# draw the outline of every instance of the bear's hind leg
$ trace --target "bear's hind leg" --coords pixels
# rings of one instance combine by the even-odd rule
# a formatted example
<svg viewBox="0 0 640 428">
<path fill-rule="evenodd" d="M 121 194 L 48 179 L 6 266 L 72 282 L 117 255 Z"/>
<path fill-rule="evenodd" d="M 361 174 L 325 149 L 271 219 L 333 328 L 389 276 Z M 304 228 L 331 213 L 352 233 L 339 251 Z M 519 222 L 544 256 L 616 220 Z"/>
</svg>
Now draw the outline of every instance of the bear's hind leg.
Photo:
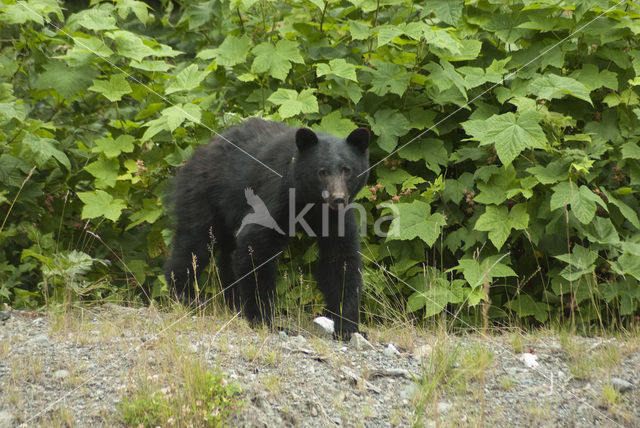
<svg viewBox="0 0 640 428">
<path fill-rule="evenodd" d="M 164 269 L 166 279 L 168 284 L 173 285 L 177 295 L 178 299 L 185 303 L 192 303 L 196 298 L 194 284 L 198 276 L 209 262 L 211 253 L 211 249 L 209 243 L 209 234 L 208 230 L 197 233 L 178 228 L 174 238 L 172 254 Z"/>
<path fill-rule="evenodd" d="M 261 226 L 251 225 L 243 230 L 236 240 L 236 248 L 233 255 L 233 267 L 242 299 L 244 316 L 253 324 L 271 324 L 276 294 L 277 264 L 277 258 L 286 242 L 286 237 L 272 230 L 265 229 Z"/>
</svg>

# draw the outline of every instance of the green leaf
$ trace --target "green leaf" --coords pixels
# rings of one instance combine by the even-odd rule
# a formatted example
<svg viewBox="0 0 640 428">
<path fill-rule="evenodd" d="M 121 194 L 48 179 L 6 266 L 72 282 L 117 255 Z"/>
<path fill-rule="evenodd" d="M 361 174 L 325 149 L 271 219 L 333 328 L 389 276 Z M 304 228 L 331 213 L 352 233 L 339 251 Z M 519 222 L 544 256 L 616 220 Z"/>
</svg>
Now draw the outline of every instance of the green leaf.
<svg viewBox="0 0 640 428">
<path fill-rule="evenodd" d="M 623 159 L 640 159 L 640 147 L 637 143 L 629 141 L 622 145 L 621 150 L 622 155 Z"/>
<path fill-rule="evenodd" d="M 455 269 L 462 272 L 466 281 L 473 290 L 484 284 L 486 279 L 490 284 L 494 278 L 503 277 L 517 277 L 516 273 L 507 265 L 499 261 L 503 259 L 503 256 L 499 254 L 481 260 L 471 259 L 465 259 L 459 260 Z"/>
<path fill-rule="evenodd" d="M 131 223 L 124 229 L 129 230 L 134 227 L 144 222 L 152 224 L 162 215 L 163 211 L 160 207 L 157 199 L 144 199 L 142 209 L 136 212 L 130 216 Z"/>
<path fill-rule="evenodd" d="M 164 92 L 168 95 L 175 92 L 184 91 L 189 91 L 199 86 L 204 79 L 211 71 L 204 70 L 199 72 L 197 64 L 192 64 L 187 67 L 178 73 L 174 80 L 173 79 Z"/>
<path fill-rule="evenodd" d="M 305 89 L 299 93 L 294 90 L 280 88 L 267 99 L 269 101 L 276 105 L 280 106 L 278 112 L 283 119 L 289 118 L 301 113 L 314 113 L 318 112 L 318 103 L 312 89 Z"/>
<path fill-rule="evenodd" d="M 614 197 L 611 193 L 604 189 L 601 189 L 601 191 L 606 197 L 609 203 L 617 207 L 626 220 L 628 220 L 636 229 L 640 230 L 640 221 L 638 217 L 638 213 L 622 201 Z"/>
<path fill-rule="evenodd" d="M 316 72 L 318 77 L 327 75 L 331 75 L 347 79 L 352 81 L 357 82 L 357 77 L 355 72 L 356 68 L 353 64 L 347 63 L 344 59 L 340 58 L 330 60 L 328 64 L 322 63 L 317 64 Z"/>
<path fill-rule="evenodd" d="M 393 93 L 401 97 L 408 87 L 411 79 L 412 74 L 404 67 L 400 65 L 392 63 L 374 60 L 372 63 L 376 69 L 371 69 L 367 68 L 366 70 L 372 73 L 371 89 L 369 91 L 381 96 L 389 93 Z"/>
<path fill-rule="evenodd" d="M 412 161 L 423 160 L 428 169 L 439 175 L 441 171 L 441 166 L 447 166 L 448 162 L 448 153 L 441 139 L 427 138 L 414 141 L 402 148 L 398 153 L 400 157 Z"/>
<path fill-rule="evenodd" d="M 234 66 L 245 62 L 246 58 L 251 46 L 251 40 L 246 34 L 240 37 L 236 37 L 232 35 L 228 35 L 220 46 L 214 49 L 207 49 L 200 51 L 197 55 L 198 58 L 207 59 L 215 58 L 217 64 L 224 66 Z"/>
<path fill-rule="evenodd" d="M 569 182 L 563 182 L 553 187 L 553 193 L 550 200 L 550 209 L 553 210 L 569 205 L 571 206 L 571 212 L 581 223 L 586 224 L 590 222 L 595 215 L 597 204 L 607 211 L 609 210 L 603 200 L 584 185 L 578 187 Z"/>
<path fill-rule="evenodd" d="M 55 147 L 55 146 L 59 144 L 56 140 L 49 138 L 40 138 L 32 134 L 28 134 L 24 139 L 23 142 L 32 153 L 38 166 L 42 168 L 51 158 L 55 159 L 61 164 L 66 167 L 68 171 L 71 171 L 71 164 L 66 154 Z"/>
<path fill-rule="evenodd" d="M 357 21 L 349 20 L 349 31 L 353 40 L 365 40 L 369 38 L 371 30 L 365 23 L 361 23 Z"/>
<path fill-rule="evenodd" d="M 185 104 L 178 104 L 164 109 L 161 113 L 167 120 L 167 124 L 170 132 L 172 132 L 176 129 L 186 120 L 196 123 L 199 123 L 201 119 L 201 110 L 199 106 L 189 103 Z"/>
<path fill-rule="evenodd" d="M 130 153 L 134 150 L 133 142 L 135 138 L 129 135 L 121 135 L 114 141 L 111 137 L 105 138 L 101 138 L 94 141 L 95 145 L 92 149 L 92 152 L 97 153 L 102 153 L 109 159 L 115 158 L 122 153 Z"/>
<path fill-rule="evenodd" d="M 103 4 L 102 7 L 89 8 L 81 11 L 70 16 L 67 25 L 73 33 L 77 27 L 82 27 L 96 32 L 116 29 L 116 19 L 112 15 L 112 7 Z"/>
<path fill-rule="evenodd" d="M 523 294 L 504 304 L 505 307 L 514 311 L 519 317 L 534 316 L 537 321 L 544 322 L 548 319 L 548 308 L 547 304 L 540 302 L 536 302 L 528 295 Z"/>
<path fill-rule="evenodd" d="M 54 90 L 66 100 L 70 101 L 80 92 L 87 89 L 98 72 L 92 68 L 87 66 L 70 68 L 62 62 L 55 61 L 44 65 L 46 71 L 40 74 L 36 83 L 36 88 L 42 90 Z"/>
<path fill-rule="evenodd" d="M 389 109 L 383 109 L 376 112 L 373 118 L 369 117 L 368 120 L 371 126 L 372 132 L 378 136 L 377 145 L 387 152 L 392 152 L 395 148 L 399 137 L 404 136 L 410 129 L 409 122 L 403 114 L 395 110 Z"/>
<path fill-rule="evenodd" d="M 391 25 L 382 25 L 377 27 L 378 33 L 378 40 L 377 47 L 379 48 L 387 44 L 397 37 L 403 34 L 402 29 L 397 26 Z"/>
<path fill-rule="evenodd" d="M 486 207 L 486 211 L 478 219 L 474 227 L 476 230 L 489 232 L 488 237 L 499 251 L 509 236 L 512 229 L 518 230 L 522 230 L 527 228 L 529 220 L 529 216 L 526 210 L 526 204 L 518 204 L 513 207 L 510 212 L 506 207 L 501 206 L 499 207 L 491 205 Z"/>
<path fill-rule="evenodd" d="M 98 160 L 88 165 L 84 168 L 96 178 L 95 185 L 99 188 L 106 188 L 115 186 L 119 171 L 120 162 L 116 159 L 108 159 L 101 157 Z"/>
<path fill-rule="evenodd" d="M 575 281 L 585 275 L 591 275 L 595 268 L 594 263 L 598 256 L 596 252 L 575 244 L 571 253 L 556 256 L 554 257 L 569 264 L 560 272 L 560 276 L 569 281 Z"/>
<path fill-rule="evenodd" d="M 553 74 L 540 76 L 533 80 L 529 86 L 529 90 L 540 98 L 551 100 L 555 98 L 562 98 L 567 95 L 570 95 L 588 102 L 589 104 L 593 105 L 590 96 L 590 90 L 585 85 L 574 79 L 569 77 L 564 77 Z"/>
<path fill-rule="evenodd" d="M 350 120 L 342 117 L 340 111 L 336 110 L 327 115 L 324 115 L 319 126 L 314 129 L 328 133 L 345 139 L 351 132 L 358 127 Z"/>
<path fill-rule="evenodd" d="M 267 72 L 270 76 L 282 81 L 287 77 L 288 73 L 292 66 L 291 63 L 297 63 L 304 64 L 304 60 L 300 54 L 298 44 L 292 41 L 280 39 L 275 46 L 268 42 L 264 42 L 254 47 L 251 51 L 255 56 L 251 69 L 253 73 L 263 73 Z"/>
<path fill-rule="evenodd" d="M 536 178 L 539 182 L 546 185 L 549 184 L 553 184 L 567 179 L 569 174 L 569 162 L 564 159 L 558 159 L 549 163 L 546 167 L 538 166 L 527 168 L 526 171 Z"/>
<path fill-rule="evenodd" d="M 538 122 L 541 118 L 537 112 L 526 112 L 518 116 L 512 113 L 507 113 L 500 115 L 494 115 L 486 120 L 472 120 L 462 123 L 463 128 L 475 140 L 479 141 L 480 145 L 494 144 L 499 158 L 504 165 L 508 165 L 524 150 L 528 148 L 545 148 L 547 141 L 544 133 Z"/>
<path fill-rule="evenodd" d="M 112 38 L 116 43 L 118 53 L 123 56 L 141 62 L 145 57 L 155 55 L 156 53 L 152 47 L 148 46 L 140 36 L 131 32 L 122 30 L 116 30 L 118 31 L 109 32 L 105 34 L 108 37 Z"/>
<path fill-rule="evenodd" d="M 93 80 L 93 85 L 87 89 L 100 93 L 112 102 L 121 100 L 123 95 L 131 93 L 132 89 L 123 74 L 110 75 L 109 80 Z"/>
<path fill-rule="evenodd" d="M 434 11 L 437 18 L 450 25 L 456 26 L 462 15 L 463 4 L 464 0 L 432 0 L 426 5 Z"/>
<path fill-rule="evenodd" d="M 82 212 L 82 218 L 93 218 L 104 217 L 115 222 L 119 218 L 122 211 L 126 206 L 126 202 L 120 199 L 115 199 L 109 194 L 101 190 L 95 190 L 97 191 L 82 192 L 78 192 L 78 196 L 84 204 Z"/>
<path fill-rule="evenodd" d="M 618 83 L 617 74 L 606 69 L 600 71 L 595 64 L 584 64 L 581 69 L 576 70 L 569 76 L 582 83 L 592 91 L 596 90 L 602 87 L 610 88 L 617 92 L 618 88 Z"/>
<path fill-rule="evenodd" d="M 446 220 L 440 213 L 430 214 L 431 209 L 428 203 L 419 200 L 415 200 L 410 203 L 398 203 L 393 205 L 397 211 L 397 215 L 393 220 L 386 240 L 410 240 L 417 237 L 424 241 L 427 245 L 432 246 L 440 235 L 442 227 L 446 226 Z"/>
</svg>

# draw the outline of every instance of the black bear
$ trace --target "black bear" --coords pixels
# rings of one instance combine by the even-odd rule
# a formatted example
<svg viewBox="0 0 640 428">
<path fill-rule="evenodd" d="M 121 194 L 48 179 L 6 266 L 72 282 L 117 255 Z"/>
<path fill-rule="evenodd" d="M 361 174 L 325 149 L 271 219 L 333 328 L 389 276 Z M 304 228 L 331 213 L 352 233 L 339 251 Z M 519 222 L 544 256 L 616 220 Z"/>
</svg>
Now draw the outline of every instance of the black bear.
<svg viewBox="0 0 640 428">
<path fill-rule="evenodd" d="M 215 254 L 226 302 L 240 309 L 249 321 L 270 323 L 274 305 L 277 274 L 277 257 L 297 228 L 318 239 L 319 257 L 316 277 L 326 302 L 326 312 L 333 318 L 336 337 L 347 338 L 358 329 L 360 298 L 362 288 L 359 225 L 349 203 L 367 181 L 369 133 L 366 129 L 356 129 L 345 139 L 303 128 L 295 129 L 282 123 L 252 118 L 239 125 L 233 127 L 207 145 L 199 148 L 175 178 L 172 200 L 177 221 L 171 257 L 165 267 L 165 276 L 181 298 L 194 299 L 193 281 L 207 264 L 211 253 Z"/>
</svg>

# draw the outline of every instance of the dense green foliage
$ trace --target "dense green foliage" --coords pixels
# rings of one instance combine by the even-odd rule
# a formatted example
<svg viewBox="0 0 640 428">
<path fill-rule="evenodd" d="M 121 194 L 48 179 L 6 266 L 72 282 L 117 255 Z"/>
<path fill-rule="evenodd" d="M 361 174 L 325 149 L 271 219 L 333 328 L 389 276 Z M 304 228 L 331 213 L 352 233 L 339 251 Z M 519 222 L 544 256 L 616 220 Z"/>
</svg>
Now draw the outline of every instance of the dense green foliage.
<svg viewBox="0 0 640 428">
<path fill-rule="evenodd" d="M 640 98 L 640 9 L 631 3 L 600 0 L 541 2 L 527 0 L 489 1 L 328 0 L 166 2 L 152 10 L 139 0 L 93 1 L 90 8 L 72 13 L 53 0 L 34 0 L 1 5 L 0 110 L 0 298 L 19 306 L 39 303 L 43 297 L 103 296 L 107 293 L 142 290 L 154 298 L 168 295 L 160 270 L 171 238 L 161 199 L 168 178 L 214 132 L 255 114 L 344 136 L 357 126 L 369 126 L 374 135 L 370 186 L 358 196 L 369 212 L 369 233 L 364 239 L 366 312 L 381 315 L 392 303 L 420 316 L 438 314 L 446 307 L 472 315 L 490 287 L 492 319 L 513 314 L 542 322 L 571 313 L 583 320 L 622 320 L 638 311 L 640 296 Z M 304 250 L 306 243 L 289 251 L 280 288 L 284 305 L 314 304 L 318 296 L 307 281 L 314 252 Z M 375 220 L 390 213 L 396 216 L 387 239 L 372 234 Z"/>
</svg>

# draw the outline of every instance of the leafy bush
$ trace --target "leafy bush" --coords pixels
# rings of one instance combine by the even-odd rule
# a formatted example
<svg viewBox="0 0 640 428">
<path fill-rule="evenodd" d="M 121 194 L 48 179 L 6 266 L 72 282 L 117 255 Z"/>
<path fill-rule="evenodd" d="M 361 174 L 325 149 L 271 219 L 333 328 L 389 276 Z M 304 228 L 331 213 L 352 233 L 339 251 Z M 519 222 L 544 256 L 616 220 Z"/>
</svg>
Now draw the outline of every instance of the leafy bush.
<svg viewBox="0 0 640 428">
<path fill-rule="evenodd" d="M 395 214 L 387 239 L 369 234 L 364 241 L 367 310 L 380 314 L 380 301 L 399 301 L 409 312 L 430 316 L 448 307 L 473 309 L 484 297 L 484 283 L 491 284 L 491 317 L 532 317 L 541 322 L 570 313 L 589 323 L 602 314 L 603 305 L 610 309 L 607 322 L 637 313 L 640 299 L 640 197 L 640 97 L 639 11 L 635 5 L 604 0 L 539 2 L 365 0 L 163 2 L 154 10 L 137 0 L 93 1 L 90 8 L 71 13 L 52 0 L 36 0 L 5 4 L 0 9 L 2 40 L 0 103 L 0 216 L 0 297 L 17 305 L 36 304 L 52 284 L 42 279 L 58 274 L 43 261 L 69 255 L 112 263 L 92 263 L 86 281 L 109 279 L 115 293 L 130 292 L 142 286 L 152 299 L 168 292 L 159 272 L 170 238 L 160 198 L 168 177 L 214 133 L 253 114 L 346 136 L 356 126 L 369 126 L 377 138 L 371 150 L 373 168 L 370 187 L 358 196 L 368 210 L 370 231 L 378 217 Z M 291 250 L 297 256 L 286 263 L 305 266 L 314 254 Z M 98 287 L 90 292 L 100 298 L 106 289 Z"/>
</svg>

